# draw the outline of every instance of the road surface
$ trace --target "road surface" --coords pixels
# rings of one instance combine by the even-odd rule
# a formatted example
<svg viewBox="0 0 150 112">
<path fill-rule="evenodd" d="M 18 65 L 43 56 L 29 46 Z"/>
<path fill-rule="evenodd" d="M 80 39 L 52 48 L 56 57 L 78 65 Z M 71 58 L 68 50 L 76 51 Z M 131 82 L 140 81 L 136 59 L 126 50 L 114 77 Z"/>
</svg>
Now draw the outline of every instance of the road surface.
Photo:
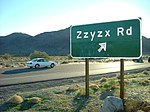
<svg viewBox="0 0 150 112">
<path fill-rule="evenodd" d="M 0 69 L 0 86 L 9 85 L 13 84 L 24 83 L 40 81 L 57 79 L 66 78 L 77 77 L 81 76 L 85 76 L 85 64 L 83 63 L 77 64 L 69 64 L 59 65 L 51 69 L 49 68 L 44 68 L 36 69 L 24 67 L 25 68 L 6 68 Z M 99 63 L 93 62 L 94 63 L 90 63 L 90 75 L 103 74 L 103 73 L 118 72 L 120 71 L 120 63 L 118 62 L 103 63 Z M 150 63 L 146 62 L 142 63 L 135 63 L 131 61 L 126 61 L 125 64 L 125 70 L 130 70 L 135 69 L 146 68 L 150 67 Z"/>
</svg>

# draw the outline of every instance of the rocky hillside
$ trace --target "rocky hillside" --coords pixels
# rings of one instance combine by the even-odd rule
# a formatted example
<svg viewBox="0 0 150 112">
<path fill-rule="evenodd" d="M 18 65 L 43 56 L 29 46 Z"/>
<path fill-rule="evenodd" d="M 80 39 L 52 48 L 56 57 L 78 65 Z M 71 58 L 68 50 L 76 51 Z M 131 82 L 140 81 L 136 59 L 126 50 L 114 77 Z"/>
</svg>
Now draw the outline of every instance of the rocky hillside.
<svg viewBox="0 0 150 112">
<path fill-rule="evenodd" d="M 142 47 L 143 51 L 143 54 L 150 54 L 150 38 L 145 38 L 147 37 L 142 36 L 142 45 L 143 49 Z"/>
<path fill-rule="evenodd" d="M 69 54 L 69 46 L 70 42 L 69 38 L 70 32 L 70 28 L 67 28 L 67 29 L 51 32 L 45 32 L 35 36 L 34 37 L 26 34 L 20 33 L 14 33 L 7 36 L 0 37 L 0 55 L 7 53 L 14 55 L 20 56 L 24 56 L 28 55 L 35 50 L 39 51 L 43 51 L 46 52 L 51 55 L 65 55 Z"/>
<path fill-rule="evenodd" d="M 31 52 L 35 51 L 34 50 L 47 52 L 50 55 L 54 55 L 52 56 L 59 55 L 68 55 L 69 53 L 70 39 L 70 28 L 65 28 L 67 29 L 59 30 L 60 31 L 46 32 L 42 33 L 35 36 L 31 36 L 27 34 L 19 33 L 13 33 L 7 36 L 0 36 L 0 55 L 7 53 L 18 56 L 28 56 Z M 150 54 L 150 37 L 149 39 L 143 36 L 143 54 Z"/>
</svg>

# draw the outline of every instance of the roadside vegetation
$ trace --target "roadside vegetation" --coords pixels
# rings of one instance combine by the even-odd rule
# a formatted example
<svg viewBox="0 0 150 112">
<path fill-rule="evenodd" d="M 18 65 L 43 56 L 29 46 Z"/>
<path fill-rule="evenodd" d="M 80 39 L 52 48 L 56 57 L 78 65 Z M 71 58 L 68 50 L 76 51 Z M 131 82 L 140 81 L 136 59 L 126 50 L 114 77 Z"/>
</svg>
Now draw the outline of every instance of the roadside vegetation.
<svg viewBox="0 0 150 112">
<path fill-rule="evenodd" d="M 50 87 L 48 84 L 53 83 L 51 82 L 47 83 L 47 86 L 46 88 L 40 88 L 36 90 L 33 91 L 32 86 L 34 85 L 29 85 L 25 88 L 31 88 L 31 90 L 30 91 L 18 92 L 8 98 L 7 99 L 6 101 L 2 103 L 1 108 L 5 111 L 13 111 L 15 112 L 20 111 L 24 111 L 28 112 L 33 111 L 37 111 L 64 112 L 100 112 L 100 110 L 103 105 L 104 99 L 108 96 L 114 96 L 119 97 L 119 78 L 120 80 L 119 74 L 115 74 L 117 75 L 114 77 L 104 77 L 98 78 L 94 80 L 90 80 L 90 96 L 88 97 L 85 96 L 85 91 L 84 82 L 81 80 L 73 79 L 69 82 L 63 85 L 62 84 L 64 83 L 58 82 L 60 83 L 56 86 Z M 148 69 L 141 72 L 135 73 L 126 73 L 125 78 L 125 106 L 126 108 L 125 112 L 149 112 L 150 108 L 150 70 Z M 38 87 L 38 84 L 35 84 L 34 87 Z M 17 96 L 19 100 L 15 100 Z M 42 83 L 40 83 L 40 87 L 42 86 Z M 67 82 L 68 79 L 64 80 Z"/>
<path fill-rule="evenodd" d="M 26 62 L 33 59 L 34 58 L 46 58 L 44 59 L 49 60 L 57 62 L 58 64 L 62 64 L 77 63 L 83 63 L 86 61 L 83 59 L 73 59 L 70 55 L 64 56 L 50 56 L 45 52 L 37 51 L 35 51 L 31 53 L 29 54 L 31 55 L 22 57 L 18 56 L 14 56 L 8 53 L 5 54 L 0 56 L 0 68 L 7 68 L 22 67 L 26 67 Z M 119 61 L 119 59 L 112 59 L 104 58 L 102 59 L 94 59 L 90 60 L 90 62 L 94 62 L 94 63 L 96 62 L 101 63 L 106 62 L 104 63 L 113 62 Z M 147 61 L 147 59 L 149 55 L 145 55 L 144 57 L 143 55 L 143 59 Z M 127 61 L 133 61 L 131 60 L 124 60 Z"/>
<path fill-rule="evenodd" d="M 45 58 L 47 60 L 51 59 L 50 58 L 50 57 L 46 52 L 34 51 L 34 52 L 29 55 L 29 56 L 31 60 L 35 58 Z"/>
<path fill-rule="evenodd" d="M 34 58 L 45 58 L 45 59 L 54 61 L 58 63 L 59 64 L 65 64 L 69 63 L 70 59 L 71 60 L 73 59 L 69 56 L 50 56 L 45 52 L 35 51 L 28 56 L 23 57 L 17 56 L 19 57 L 15 56 L 11 56 L 13 55 L 7 53 L 1 56 L 0 57 L 0 68 L 9 68 L 20 67 L 24 67 L 26 66 L 26 62 Z"/>
<path fill-rule="evenodd" d="M 5 54 L 0 56 L 0 68 L 7 68 L 26 67 L 26 62 L 34 58 L 46 58 L 48 60 L 54 61 L 58 63 L 59 64 L 64 64 L 75 63 L 73 64 L 78 63 L 85 63 L 85 60 L 83 59 L 73 59 L 70 55 L 66 56 L 50 56 L 45 52 L 35 51 L 28 56 L 20 57 L 21 56 L 16 57 L 18 56 L 14 56 L 8 53 Z M 111 62 L 115 62 L 120 60 L 118 59 L 109 59 L 105 58 L 107 59 L 93 59 L 89 61 L 95 63 L 101 63 L 105 62 L 106 63 Z M 147 58 L 143 58 L 146 60 L 147 62 Z M 133 61 L 131 60 L 125 60 L 128 61 Z"/>
</svg>

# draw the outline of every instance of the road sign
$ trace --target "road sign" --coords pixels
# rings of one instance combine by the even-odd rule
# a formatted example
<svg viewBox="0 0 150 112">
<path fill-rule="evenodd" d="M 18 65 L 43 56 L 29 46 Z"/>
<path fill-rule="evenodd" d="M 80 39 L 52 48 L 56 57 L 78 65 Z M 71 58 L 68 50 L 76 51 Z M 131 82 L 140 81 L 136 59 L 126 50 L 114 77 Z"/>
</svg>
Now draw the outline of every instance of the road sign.
<svg viewBox="0 0 150 112">
<path fill-rule="evenodd" d="M 70 48 L 71 54 L 73 57 L 90 58 L 106 58 L 110 57 L 115 58 L 120 58 L 124 59 L 133 58 L 139 58 L 142 54 L 142 46 L 141 29 L 140 31 L 141 24 L 140 19 L 131 19 L 129 20 L 117 21 L 111 22 L 99 23 L 83 25 L 73 26 L 71 27 L 70 38 Z"/>
</svg>

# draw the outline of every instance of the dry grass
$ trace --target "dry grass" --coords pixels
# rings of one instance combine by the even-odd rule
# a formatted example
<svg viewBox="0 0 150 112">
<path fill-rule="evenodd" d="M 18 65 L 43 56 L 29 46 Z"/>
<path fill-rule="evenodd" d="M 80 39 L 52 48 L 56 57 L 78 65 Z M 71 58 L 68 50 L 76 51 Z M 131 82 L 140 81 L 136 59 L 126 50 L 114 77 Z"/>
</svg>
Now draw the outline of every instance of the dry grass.
<svg viewBox="0 0 150 112">
<path fill-rule="evenodd" d="M 19 103 L 16 105 L 12 106 L 9 108 L 5 109 L 5 111 L 24 111 L 28 112 L 33 111 L 45 111 L 66 112 L 99 112 L 100 109 L 103 103 L 103 100 L 108 96 L 112 95 L 120 97 L 119 96 L 119 80 L 116 76 L 112 78 L 104 78 L 90 82 L 90 97 L 85 97 L 85 92 L 84 83 L 82 82 L 67 85 L 61 86 L 51 87 L 46 89 L 42 89 L 34 91 L 18 93 L 18 95 L 22 96 L 24 100 L 21 104 Z M 137 112 L 141 111 L 148 112 L 148 109 L 150 109 L 150 71 L 145 71 L 141 73 L 132 74 L 125 76 L 125 98 L 126 112 Z"/>
<path fill-rule="evenodd" d="M 29 100 L 31 104 L 32 103 L 37 103 L 41 102 L 42 99 L 38 97 L 33 97 Z"/>
<path fill-rule="evenodd" d="M 74 92 L 80 89 L 81 88 L 79 84 L 74 84 L 70 86 L 67 90 L 67 92 Z"/>
</svg>

